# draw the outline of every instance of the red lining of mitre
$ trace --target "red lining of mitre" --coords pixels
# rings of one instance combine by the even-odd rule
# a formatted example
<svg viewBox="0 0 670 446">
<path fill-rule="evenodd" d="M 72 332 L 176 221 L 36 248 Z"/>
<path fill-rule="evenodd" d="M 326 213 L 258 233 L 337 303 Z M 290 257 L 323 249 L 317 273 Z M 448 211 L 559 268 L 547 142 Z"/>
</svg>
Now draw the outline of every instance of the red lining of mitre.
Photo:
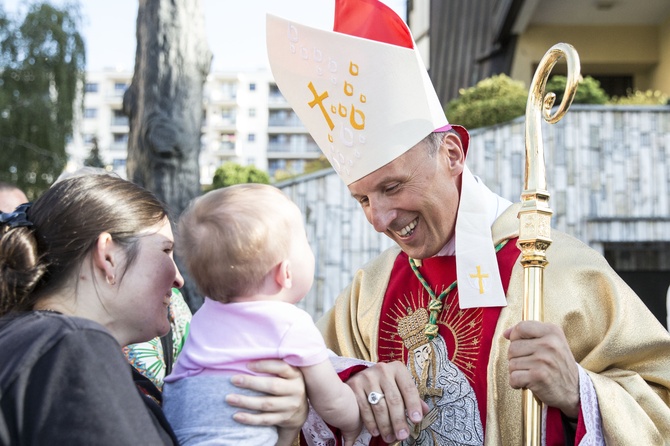
<svg viewBox="0 0 670 446">
<path fill-rule="evenodd" d="M 464 152 L 464 155 L 466 155 L 469 148 L 470 138 L 469 132 L 463 126 L 457 125 L 448 124 L 434 130 L 434 132 L 446 132 L 453 129 L 458 133 L 461 139 L 462 144 Z"/>
<path fill-rule="evenodd" d="M 333 31 L 380 42 L 413 49 L 414 45 L 411 33 L 403 20 L 388 6 L 377 0 L 336 0 Z"/>
</svg>

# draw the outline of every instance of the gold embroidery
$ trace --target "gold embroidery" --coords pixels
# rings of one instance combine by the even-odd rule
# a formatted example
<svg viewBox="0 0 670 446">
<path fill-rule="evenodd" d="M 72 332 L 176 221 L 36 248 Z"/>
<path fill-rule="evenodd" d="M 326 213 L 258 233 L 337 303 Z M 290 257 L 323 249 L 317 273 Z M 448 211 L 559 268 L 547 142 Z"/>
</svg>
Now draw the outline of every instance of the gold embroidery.
<svg viewBox="0 0 670 446">
<path fill-rule="evenodd" d="M 445 338 L 451 336 L 453 340 L 453 351 L 449 351 L 449 358 L 465 375 L 470 383 L 474 383 L 474 366 L 476 365 L 481 342 L 483 311 L 479 308 L 462 311 L 458 309 L 458 305 L 445 305 L 437 321 L 441 332 L 446 328 L 447 332 L 441 335 Z M 411 350 L 406 347 L 404 341 L 398 334 L 400 320 L 409 314 L 425 308 L 429 298 L 424 290 L 419 288 L 416 294 L 412 293 L 406 294 L 396 300 L 389 310 L 389 314 L 382 318 L 380 330 L 380 348 L 379 353 L 382 360 L 403 360 Z M 450 299 L 457 299 L 457 292 L 455 297 L 451 295 Z M 470 369 L 467 364 L 473 365 Z"/>
</svg>

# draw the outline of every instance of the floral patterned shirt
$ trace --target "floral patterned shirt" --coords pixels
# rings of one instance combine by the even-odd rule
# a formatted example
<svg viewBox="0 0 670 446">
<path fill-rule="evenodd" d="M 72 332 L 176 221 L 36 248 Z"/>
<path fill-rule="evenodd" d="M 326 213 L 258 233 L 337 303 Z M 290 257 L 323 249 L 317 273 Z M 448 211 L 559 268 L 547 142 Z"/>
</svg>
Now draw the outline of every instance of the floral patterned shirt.
<svg viewBox="0 0 670 446">
<path fill-rule="evenodd" d="M 164 353 L 161 338 L 157 337 L 149 341 L 130 345 L 123 347 L 123 352 L 130 363 L 135 368 L 154 383 L 159 390 L 162 390 L 163 382 L 165 376 L 166 366 Z M 173 357 L 175 362 L 180 353 L 188 333 L 192 314 L 182 295 L 178 289 L 173 287 L 168 317 L 170 321 L 172 333 Z"/>
</svg>

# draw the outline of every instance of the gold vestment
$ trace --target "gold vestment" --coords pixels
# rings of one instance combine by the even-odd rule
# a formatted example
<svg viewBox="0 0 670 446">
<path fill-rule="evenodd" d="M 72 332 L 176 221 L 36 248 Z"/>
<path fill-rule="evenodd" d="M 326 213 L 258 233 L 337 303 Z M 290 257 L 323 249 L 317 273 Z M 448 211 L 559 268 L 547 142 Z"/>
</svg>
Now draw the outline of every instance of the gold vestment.
<svg viewBox="0 0 670 446">
<path fill-rule="evenodd" d="M 670 445 L 670 335 L 629 287 L 611 268 L 601 255 L 571 236 L 552 230 L 552 243 L 547 252 L 548 265 L 544 272 L 544 320 L 562 327 L 576 361 L 586 370 L 596 390 L 606 444 L 615 445 Z M 377 362 L 377 354 L 380 310 L 393 264 L 400 249 L 394 246 L 357 271 L 352 283 L 338 298 L 335 305 L 318 323 L 328 346 L 339 355 Z M 488 385 L 485 445 L 517 445 L 522 443 L 521 391 L 510 388 L 508 381 L 507 340 L 502 336 L 503 331 L 521 321 L 523 300 L 523 267 L 517 262 L 513 269 L 507 295 L 507 306 L 502 309 L 495 332 L 488 367 Z M 518 236 L 518 219 L 519 203 L 507 209 L 492 226 L 493 243 Z"/>
</svg>

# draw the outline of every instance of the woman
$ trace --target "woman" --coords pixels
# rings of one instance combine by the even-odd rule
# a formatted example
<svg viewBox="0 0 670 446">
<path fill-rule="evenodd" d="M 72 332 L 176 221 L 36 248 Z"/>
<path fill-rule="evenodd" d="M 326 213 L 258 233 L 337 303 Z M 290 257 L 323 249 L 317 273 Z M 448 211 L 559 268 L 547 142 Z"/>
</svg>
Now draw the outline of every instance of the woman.
<svg viewBox="0 0 670 446">
<path fill-rule="evenodd" d="M 148 340 L 166 333 L 169 328 L 167 313 L 172 289 L 182 287 L 183 280 L 173 260 L 173 235 L 165 207 L 148 191 L 130 182 L 109 175 L 86 175 L 63 180 L 54 185 L 31 206 L 21 206 L 13 213 L 0 215 L 0 419 L 0 444 L 177 444 L 176 440 L 158 405 L 160 395 L 148 381 L 135 386 L 132 371 L 121 351 L 121 346 Z M 252 424 L 276 424 L 296 431 L 306 417 L 304 384 L 296 371 L 283 364 L 262 362 L 256 365 L 265 371 L 281 375 L 253 382 L 246 379 L 240 385 L 262 391 L 281 388 L 281 395 L 255 398 L 231 396 L 234 405 L 250 410 L 264 408 L 260 414 L 241 413 L 242 421 Z"/>
</svg>

